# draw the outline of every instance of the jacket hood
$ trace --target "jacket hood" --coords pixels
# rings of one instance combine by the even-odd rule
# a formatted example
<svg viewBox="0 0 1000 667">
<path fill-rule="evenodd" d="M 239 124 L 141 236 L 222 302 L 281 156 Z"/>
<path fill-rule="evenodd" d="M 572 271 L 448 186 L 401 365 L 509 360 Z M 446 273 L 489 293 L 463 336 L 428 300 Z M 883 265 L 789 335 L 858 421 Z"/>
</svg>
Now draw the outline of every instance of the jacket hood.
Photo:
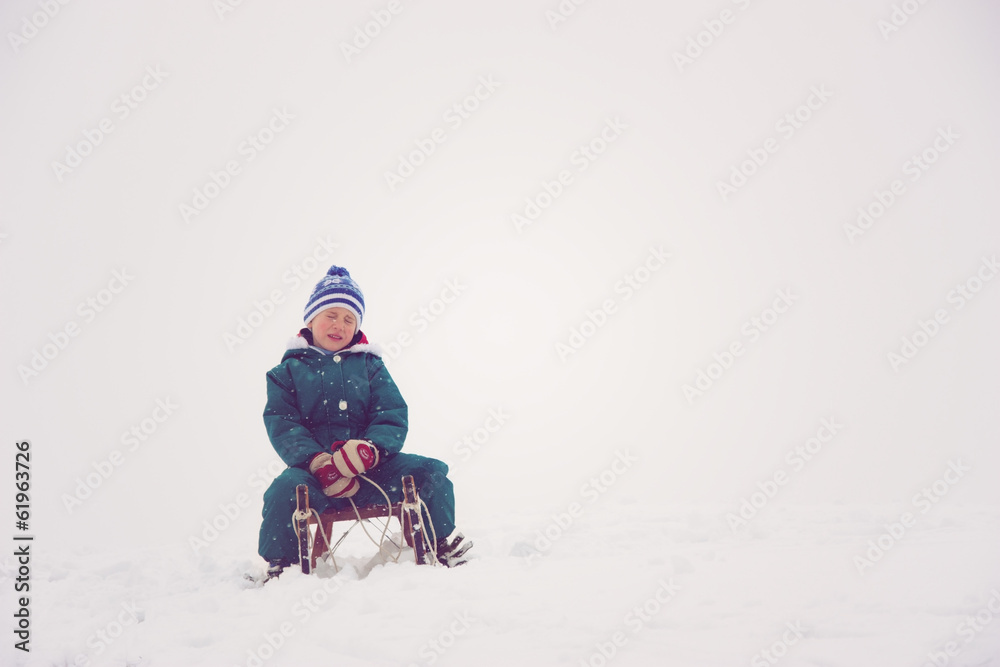
<svg viewBox="0 0 1000 667">
<path fill-rule="evenodd" d="M 349 344 L 337 354 L 369 353 L 381 358 L 383 353 L 380 345 L 370 343 L 363 331 L 359 330 Z M 297 335 L 289 340 L 286 346 L 285 358 L 292 356 L 298 356 L 312 348 L 312 332 L 307 328 L 302 328 Z"/>
</svg>

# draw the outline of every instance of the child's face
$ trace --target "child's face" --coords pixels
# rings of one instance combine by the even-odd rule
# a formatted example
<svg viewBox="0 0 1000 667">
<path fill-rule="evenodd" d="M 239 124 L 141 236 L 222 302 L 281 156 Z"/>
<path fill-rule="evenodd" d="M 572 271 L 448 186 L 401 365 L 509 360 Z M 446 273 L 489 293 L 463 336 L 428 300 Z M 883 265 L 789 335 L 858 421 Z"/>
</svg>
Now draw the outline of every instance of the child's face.
<svg viewBox="0 0 1000 667">
<path fill-rule="evenodd" d="M 317 315 L 306 326 L 312 331 L 314 344 L 319 347 L 328 351 L 335 352 L 344 348 L 351 342 L 356 330 L 356 320 L 354 315 L 346 309 L 339 307 L 335 307 L 323 311 Z"/>
</svg>

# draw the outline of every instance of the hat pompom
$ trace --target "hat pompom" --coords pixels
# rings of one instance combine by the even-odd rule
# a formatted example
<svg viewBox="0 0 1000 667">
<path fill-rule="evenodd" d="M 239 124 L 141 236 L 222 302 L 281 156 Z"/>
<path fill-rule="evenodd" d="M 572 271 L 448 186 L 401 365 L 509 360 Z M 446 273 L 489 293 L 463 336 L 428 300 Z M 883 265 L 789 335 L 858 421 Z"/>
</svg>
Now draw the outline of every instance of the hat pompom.
<svg viewBox="0 0 1000 667">
<path fill-rule="evenodd" d="M 334 265 L 331 266 L 326 275 L 329 276 L 343 277 L 350 278 L 350 274 L 346 268 Z"/>
</svg>

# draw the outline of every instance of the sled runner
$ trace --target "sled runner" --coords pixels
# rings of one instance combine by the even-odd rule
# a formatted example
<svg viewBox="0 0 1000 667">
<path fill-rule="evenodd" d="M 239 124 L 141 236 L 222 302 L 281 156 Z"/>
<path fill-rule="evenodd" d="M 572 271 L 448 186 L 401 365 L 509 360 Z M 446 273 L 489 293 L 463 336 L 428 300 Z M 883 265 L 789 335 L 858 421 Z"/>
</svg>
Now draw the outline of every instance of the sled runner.
<svg viewBox="0 0 1000 667">
<path fill-rule="evenodd" d="M 296 500 L 297 508 L 293 516 L 293 522 L 298 539 L 300 564 L 303 574 L 309 574 L 315 567 L 317 561 L 333 553 L 353 527 L 375 518 L 386 518 L 385 530 L 392 517 L 399 521 L 405 543 L 414 550 L 416 564 L 430 564 L 436 562 L 430 544 L 431 536 L 427 535 L 421 517 L 421 504 L 412 475 L 402 477 L 403 501 L 390 504 L 376 504 L 358 507 L 353 504 L 351 508 L 320 513 L 310 508 L 308 486 L 299 484 L 296 488 Z M 334 544 L 329 544 L 333 523 L 348 521 L 354 522 Z M 375 542 L 382 550 L 381 543 Z"/>
</svg>

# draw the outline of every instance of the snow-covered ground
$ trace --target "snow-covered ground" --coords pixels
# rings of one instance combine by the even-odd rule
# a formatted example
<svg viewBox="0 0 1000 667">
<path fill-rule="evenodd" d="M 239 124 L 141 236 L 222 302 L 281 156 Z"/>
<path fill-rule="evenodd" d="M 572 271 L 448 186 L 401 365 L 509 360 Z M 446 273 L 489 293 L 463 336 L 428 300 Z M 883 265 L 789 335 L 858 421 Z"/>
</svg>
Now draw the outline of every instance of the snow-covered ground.
<svg viewBox="0 0 1000 667">
<path fill-rule="evenodd" d="M 886 545 L 885 553 L 867 551 L 907 508 L 831 506 L 785 508 L 756 520 L 748 535 L 734 536 L 723 518 L 726 508 L 676 505 L 653 507 L 618 497 L 588 508 L 572 522 L 538 514 L 501 512 L 469 527 L 476 535 L 476 559 L 458 569 L 416 567 L 404 552 L 400 563 L 372 564 L 374 547 L 362 538 L 348 543 L 338 561 L 339 574 L 324 569 L 308 577 L 294 570 L 260 588 L 246 587 L 241 573 L 259 567 L 236 548 L 215 549 L 198 558 L 182 546 L 126 549 L 116 554 L 93 548 L 46 558 L 37 568 L 35 604 L 47 622 L 37 630 L 31 665 L 292 665 L 314 661 L 340 665 L 816 665 L 923 665 L 955 643 L 947 664 L 985 665 L 996 659 L 1000 641 L 1000 585 L 982 586 L 982 574 L 994 568 L 999 554 L 1000 514 L 994 509 L 960 508 L 930 513 Z M 870 565 L 855 562 L 875 555 Z"/>
<path fill-rule="evenodd" d="M 910 667 L 1000 665 L 1000 392 L 997 159 L 1000 154 L 1000 56 L 997 3 L 900 1 L 536 2 L 169 2 L 9 0 L 0 5 L 0 203 L 0 316 L 4 323 L 0 424 L 7 460 L 0 488 L 1 665 L 272 666 L 300 665 L 772 665 Z M 378 344 L 411 410 L 406 450 L 446 460 L 456 485 L 458 526 L 477 543 L 468 566 L 451 570 L 372 562 L 375 546 L 354 533 L 343 548 L 339 575 L 288 573 L 263 587 L 247 586 L 243 574 L 264 568 L 256 553 L 262 491 L 281 468 L 263 430 L 264 372 L 278 362 L 312 286 L 334 262 L 347 267 L 366 293 L 364 331 Z"/>
</svg>

